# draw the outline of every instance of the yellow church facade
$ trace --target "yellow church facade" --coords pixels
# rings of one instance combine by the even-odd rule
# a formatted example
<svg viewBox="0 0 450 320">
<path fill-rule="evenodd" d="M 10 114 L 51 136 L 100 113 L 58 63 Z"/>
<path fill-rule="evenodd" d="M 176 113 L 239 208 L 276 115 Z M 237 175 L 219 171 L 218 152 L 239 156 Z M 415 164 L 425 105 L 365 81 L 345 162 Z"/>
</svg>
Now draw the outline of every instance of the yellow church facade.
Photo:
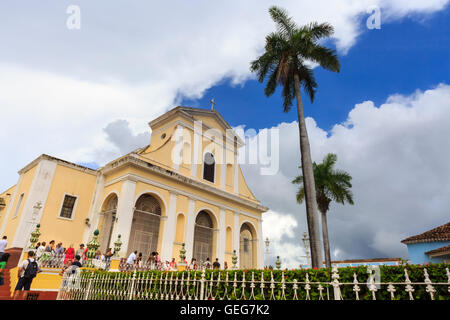
<svg viewBox="0 0 450 320">
<path fill-rule="evenodd" d="M 201 261 L 218 259 L 221 264 L 225 261 L 231 266 L 231 258 L 235 249 L 239 268 L 263 268 L 262 214 L 268 210 L 253 195 L 246 182 L 238 162 L 238 149 L 245 144 L 236 134 L 217 111 L 185 107 L 176 107 L 149 123 L 152 130 L 150 143 L 95 170 L 43 154 L 20 170 L 17 184 L 0 194 L 0 236 L 8 236 L 9 247 L 28 248 L 30 235 L 38 222 L 41 226 L 41 241 L 59 240 L 66 247 L 72 243 L 76 249 L 80 243 L 87 244 L 96 228 L 100 231 L 99 241 L 103 252 L 108 248 L 114 248 L 114 243 L 120 234 L 122 243 L 120 256 L 125 257 L 132 251 L 142 252 L 145 258 L 153 251 L 157 251 L 163 260 L 178 259 L 182 243 L 185 243 L 186 259 Z"/>
</svg>

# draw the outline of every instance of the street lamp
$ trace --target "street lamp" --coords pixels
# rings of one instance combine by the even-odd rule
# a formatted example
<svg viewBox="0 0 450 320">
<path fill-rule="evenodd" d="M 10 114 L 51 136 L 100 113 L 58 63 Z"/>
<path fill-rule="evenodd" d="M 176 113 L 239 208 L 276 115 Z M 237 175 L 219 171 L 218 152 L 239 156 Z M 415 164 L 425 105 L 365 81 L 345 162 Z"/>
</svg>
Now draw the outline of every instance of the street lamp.
<svg viewBox="0 0 450 320">
<path fill-rule="evenodd" d="M 302 240 L 304 247 L 306 260 L 306 264 L 309 264 L 310 262 L 310 241 L 309 237 L 308 237 L 306 232 L 304 232 L 303 235 Z"/>
<path fill-rule="evenodd" d="M 265 241 L 266 249 L 266 253 L 269 253 L 269 246 L 270 242 L 268 237 L 267 236 Z"/>
</svg>

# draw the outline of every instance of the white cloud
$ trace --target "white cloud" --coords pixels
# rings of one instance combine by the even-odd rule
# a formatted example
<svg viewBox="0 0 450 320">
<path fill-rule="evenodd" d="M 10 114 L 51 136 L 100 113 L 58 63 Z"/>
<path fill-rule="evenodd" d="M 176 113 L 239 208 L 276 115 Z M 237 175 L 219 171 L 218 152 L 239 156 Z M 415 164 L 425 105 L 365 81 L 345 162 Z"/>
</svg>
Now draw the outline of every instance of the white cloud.
<svg viewBox="0 0 450 320">
<path fill-rule="evenodd" d="M 399 242 L 408 236 L 420 233 L 449 221 L 450 195 L 450 173 L 447 160 L 450 156 L 450 86 L 442 84 L 435 88 L 424 92 L 419 91 L 409 96 L 392 95 L 383 105 L 377 107 L 370 100 L 356 105 L 351 112 L 345 124 L 334 125 L 329 136 L 310 118 L 306 118 L 313 160 L 319 163 L 328 152 L 338 154 L 337 168 L 346 170 L 352 177 L 355 206 L 332 204 L 328 216 L 328 222 L 332 253 L 338 259 L 393 257 L 407 257 L 406 246 Z M 298 259 L 292 258 L 302 253 L 301 234 L 307 230 L 304 205 L 298 205 L 295 200 L 296 188 L 289 182 L 301 172 L 297 169 L 300 159 L 298 148 L 291 148 L 298 145 L 298 124 L 294 122 L 280 124 L 280 170 L 276 176 L 261 176 L 257 166 L 242 166 L 246 179 L 255 195 L 271 210 L 265 231 L 273 237 L 274 246 L 278 252 L 273 255 L 286 256 L 293 266 L 297 266 Z"/>
<path fill-rule="evenodd" d="M 267 11 L 273 3 L 267 0 L 239 1 L 209 1 L 131 2 L 124 5 L 121 1 L 77 1 L 81 11 L 81 30 L 70 30 L 66 28 L 68 2 L 28 1 L 26 5 L 4 0 L 0 4 L 0 37 L 7 45 L 0 52 L 0 104 L 2 108 L 2 131 L 0 138 L 2 153 L 0 164 L 4 169 L 0 181 L 0 190 L 12 185 L 17 179 L 16 171 L 43 152 L 75 162 L 97 162 L 101 165 L 119 155 L 117 146 L 111 143 L 103 129 L 116 120 L 127 120 L 134 136 L 148 131 L 147 122 L 176 104 L 183 97 L 200 97 L 204 91 L 225 77 L 230 77 L 235 84 L 251 77 L 248 63 L 262 51 L 265 34 L 275 29 Z M 364 29 L 367 8 L 374 4 L 381 6 L 383 16 L 399 19 L 412 13 L 427 14 L 441 10 L 448 2 L 443 0 L 416 1 L 354 0 L 333 1 L 321 0 L 312 2 L 285 0 L 277 4 L 287 9 L 300 25 L 314 20 L 331 22 L 336 28 L 335 40 L 342 53 L 350 48 Z"/>
<path fill-rule="evenodd" d="M 301 239 L 295 232 L 298 223 L 294 216 L 273 211 L 269 211 L 264 214 L 263 223 L 263 229 L 264 239 L 269 238 L 269 253 L 265 255 L 265 266 L 271 265 L 275 267 L 276 256 L 279 256 L 282 263 L 282 268 L 290 267 L 293 268 L 306 263 L 304 247 L 300 247 Z"/>
</svg>

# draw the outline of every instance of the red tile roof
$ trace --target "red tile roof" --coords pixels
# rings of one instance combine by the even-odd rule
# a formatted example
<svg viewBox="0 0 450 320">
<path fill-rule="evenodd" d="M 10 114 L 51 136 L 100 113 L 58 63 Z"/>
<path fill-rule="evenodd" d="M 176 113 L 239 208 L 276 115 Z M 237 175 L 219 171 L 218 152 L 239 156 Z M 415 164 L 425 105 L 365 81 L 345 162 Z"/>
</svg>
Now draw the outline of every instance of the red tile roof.
<svg viewBox="0 0 450 320">
<path fill-rule="evenodd" d="M 421 234 L 409 237 L 401 241 L 402 243 L 407 244 L 426 242 L 450 241 L 450 222 L 447 223 L 431 230 L 425 232 Z"/>
<path fill-rule="evenodd" d="M 430 255 L 430 254 L 432 255 L 446 252 L 450 252 L 450 245 L 446 246 L 436 249 L 432 250 L 431 250 L 427 252 L 425 252 L 425 254 Z"/>
</svg>

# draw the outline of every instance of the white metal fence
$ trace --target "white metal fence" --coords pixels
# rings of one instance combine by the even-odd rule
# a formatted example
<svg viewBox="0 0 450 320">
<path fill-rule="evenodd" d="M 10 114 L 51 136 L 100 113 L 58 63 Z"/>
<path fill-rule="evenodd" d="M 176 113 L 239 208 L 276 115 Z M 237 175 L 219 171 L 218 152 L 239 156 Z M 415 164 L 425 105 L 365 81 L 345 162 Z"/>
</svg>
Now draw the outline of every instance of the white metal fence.
<svg viewBox="0 0 450 320">
<path fill-rule="evenodd" d="M 36 260 L 40 268 L 53 269 L 61 269 L 65 266 L 70 266 L 69 259 L 65 259 L 65 254 L 57 254 L 46 252 L 36 259 Z M 79 261 L 84 266 L 88 266 L 104 270 L 109 270 L 110 266 L 110 260 L 91 259 L 91 261 L 85 260 Z M 70 259 L 71 263 L 74 259 Z"/>
<path fill-rule="evenodd" d="M 250 271 L 242 277 L 242 272 L 229 271 L 215 272 L 198 271 L 182 272 L 123 272 L 109 273 L 87 272 L 79 269 L 73 274 L 64 274 L 58 296 L 58 300 L 235 300 L 355 300 L 366 299 L 375 300 L 380 299 L 403 300 L 425 299 L 430 300 L 443 299 L 450 300 L 450 273 L 448 268 L 445 269 L 447 282 L 432 282 L 426 268 L 423 269 L 423 282 L 411 282 L 407 269 L 405 267 L 402 281 L 394 282 L 377 282 L 375 276 L 370 275 L 367 281 L 359 281 L 356 273 L 353 274 L 353 282 L 339 282 L 339 270 L 335 266 L 332 270 L 329 281 L 311 281 L 309 274 L 305 273 L 303 278 L 286 281 L 285 271 L 258 272 Z M 281 279 L 275 281 L 274 272 L 278 278 L 281 272 Z"/>
<path fill-rule="evenodd" d="M 132 264 L 128 264 L 124 258 L 121 258 L 119 265 L 119 269 L 121 272 L 140 271 L 152 271 L 156 270 L 161 271 L 177 271 L 177 265 L 171 267 L 170 263 L 166 263 L 158 262 L 160 263 L 152 262 L 136 262 Z M 200 262 L 194 266 L 192 265 L 186 265 L 187 270 L 196 270 L 211 269 L 213 265 L 209 262 Z"/>
</svg>

